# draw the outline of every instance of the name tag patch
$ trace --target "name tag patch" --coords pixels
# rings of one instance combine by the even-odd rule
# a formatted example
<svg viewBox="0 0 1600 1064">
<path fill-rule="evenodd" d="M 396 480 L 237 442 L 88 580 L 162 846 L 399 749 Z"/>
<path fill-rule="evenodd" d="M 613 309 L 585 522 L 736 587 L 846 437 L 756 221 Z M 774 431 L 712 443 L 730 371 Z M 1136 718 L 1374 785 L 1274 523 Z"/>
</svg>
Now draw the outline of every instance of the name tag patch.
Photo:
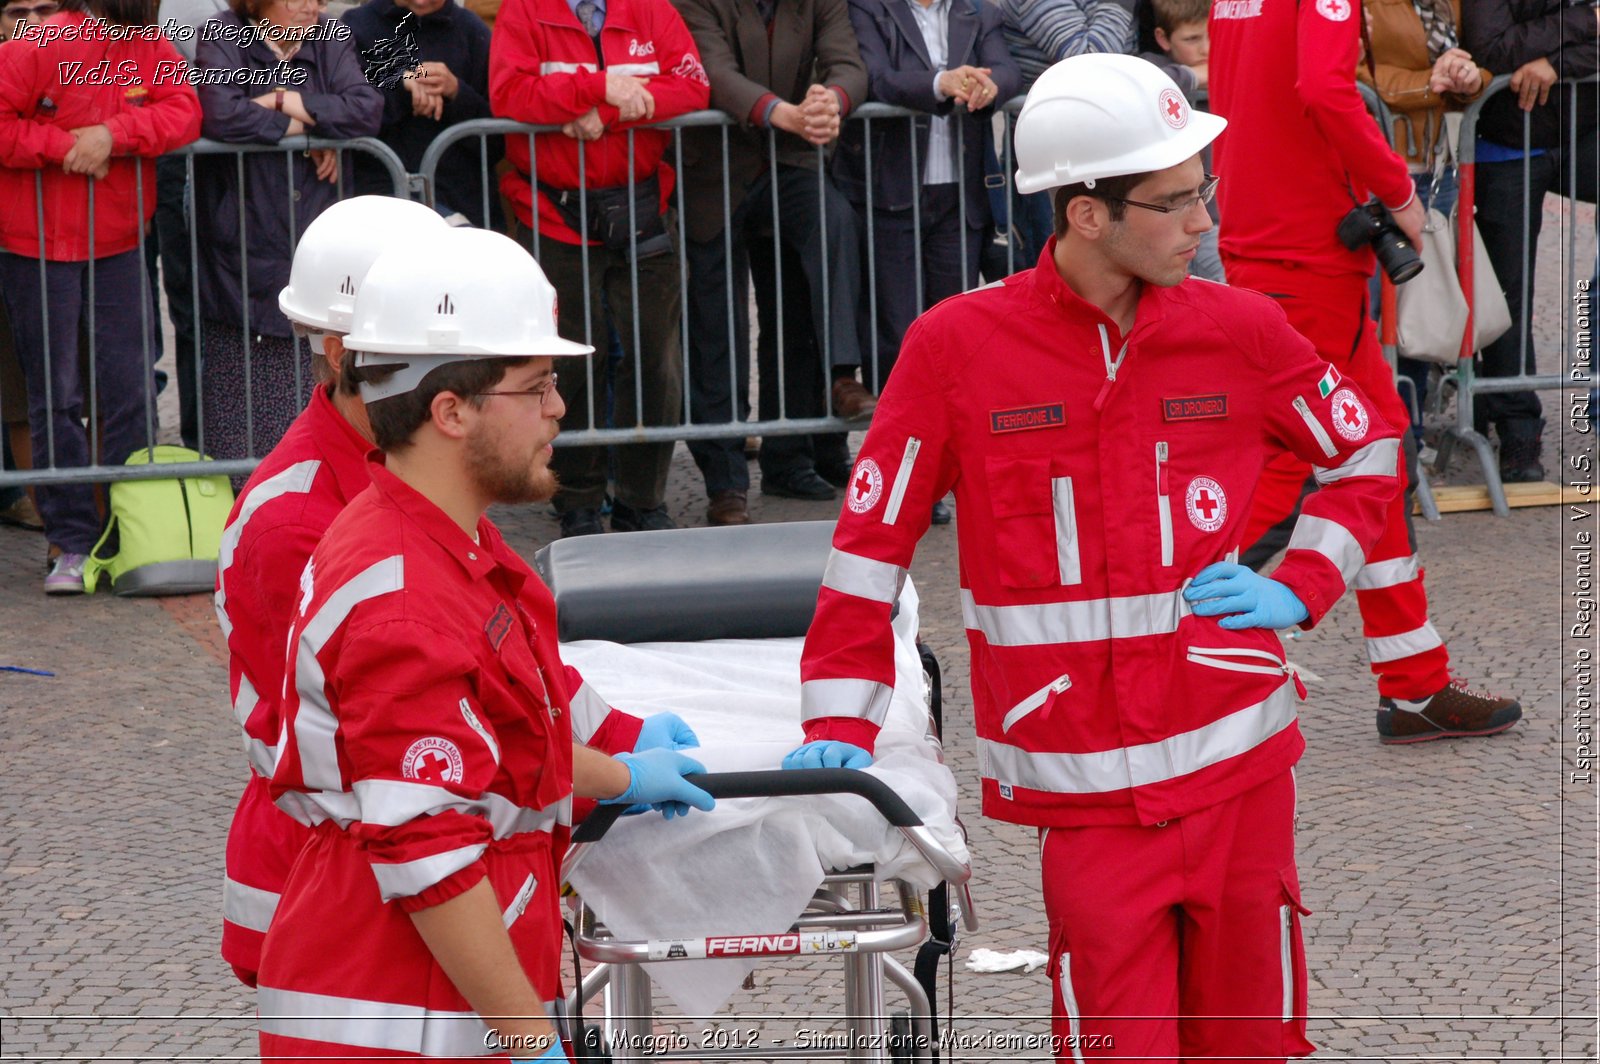
<svg viewBox="0 0 1600 1064">
<path fill-rule="evenodd" d="M 996 434 L 1064 426 L 1065 422 L 1064 405 L 1059 403 L 1004 410 L 991 411 L 991 432 Z"/>
<path fill-rule="evenodd" d="M 513 619 L 511 614 L 504 603 L 500 603 L 486 624 L 484 630 L 494 650 L 498 655 L 503 640 L 512 628 Z"/>
<path fill-rule="evenodd" d="M 1224 418 L 1228 416 L 1228 396 L 1224 394 L 1206 395 L 1163 399 L 1163 413 L 1166 421 L 1175 421 L 1217 418 Z"/>
</svg>

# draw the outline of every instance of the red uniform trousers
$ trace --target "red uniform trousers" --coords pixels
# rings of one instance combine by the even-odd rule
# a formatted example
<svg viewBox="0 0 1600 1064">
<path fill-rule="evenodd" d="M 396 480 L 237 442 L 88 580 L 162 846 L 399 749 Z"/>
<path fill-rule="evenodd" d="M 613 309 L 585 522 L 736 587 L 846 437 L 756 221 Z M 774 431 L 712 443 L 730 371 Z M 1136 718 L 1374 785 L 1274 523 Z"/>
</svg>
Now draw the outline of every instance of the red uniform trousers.
<svg viewBox="0 0 1600 1064">
<path fill-rule="evenodd" d="M 314 829 L 293 865 L 263 953 L 258 999 L 260 1056 L 277 1064 L 320 1064 L 418 1057 L 461 1064 L 504 1064 L 510 1056 L 485 1051 L 487 1027 L 440 968 L 401 906 L 383 902 L 368 858 L 348 835 L 329 822 Z M 535 991 L 547 1004 L 561 996 L 562 923 L 559 909 L 557 860 L 549 832 L 526 832 L 492 843 L 485 855 L 488 879 L 503 910 L 512 944 Z"/>
<path fill-rule="evenodd" d="M 1316 1051 L 1305 1035 L 1306 970 L 1300 932 L 1301 906 L 1293 853 L 1294 786 L 1292 770 L 1222 803 L 1154 826 L 1112 825 L 1044 829 L 1041 844 L 1044 901 L 1050 929 L 1050 968 L 1054 989 L 1056 1060 L 1175 1061 L 1281 1061 Z"/>
<path fill-rule="evenodd" d="M 252 987 L 256 986 L 262 947 L 282 889 L 295 858 L 311 831 L 280 810 L 272 801 L 267 780 L 253 771 L 238 802 L 227 841 L 222 954 L 242 982 Z"/>
<path fill-rule="evenodd" d="M 1427 698 L 1449 684 L 1449 652 L 1429 620 L 1423 570 L 1417 560 L 1408 517 L 1409 497 L 1402 493 L 1393 500 L 1384 532 L 1367 556 L 1367 564 L 1351 583 L 1362 618 L 1368 658 L 1382 696 L 1409 699 Z M 1319 355 L 1360 387 L 1391 425 L 1408 426 L 1410 416 L 1394 385 L 1393 374 L 1378 345 L 1375 328 L 1366 311 L 1369 278 L 1358 274 L 1330 276 L 1283 262 L 1227 257 L 1224 262 L 1230 284 L 1259 291 L 1280 301 L 1291 326 L 1315 346 Z M 1241 542 L 1247 546 L 1294 511 L 1311 468 L 1288 452 L 1280 452 L 1263 469 Z M 1406 457 L 1402 450 L 1400 475 L 1404 483 Z"/>
</svg>

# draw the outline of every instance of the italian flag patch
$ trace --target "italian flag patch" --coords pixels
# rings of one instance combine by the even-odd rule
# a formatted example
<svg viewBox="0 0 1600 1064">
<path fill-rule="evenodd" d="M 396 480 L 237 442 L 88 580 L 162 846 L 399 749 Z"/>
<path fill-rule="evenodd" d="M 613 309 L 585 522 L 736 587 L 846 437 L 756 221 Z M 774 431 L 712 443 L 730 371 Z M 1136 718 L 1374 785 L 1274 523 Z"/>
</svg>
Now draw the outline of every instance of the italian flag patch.
<svg viewBox="0 0 1600 1064">
<path fill-rule="evenodd" d="M 1335 368 L 1330 365 L 1318 384 L 1318 393 L 1321 398 L 1329 397 L 1342 380 L 1341 376 Z"/>
</svg>

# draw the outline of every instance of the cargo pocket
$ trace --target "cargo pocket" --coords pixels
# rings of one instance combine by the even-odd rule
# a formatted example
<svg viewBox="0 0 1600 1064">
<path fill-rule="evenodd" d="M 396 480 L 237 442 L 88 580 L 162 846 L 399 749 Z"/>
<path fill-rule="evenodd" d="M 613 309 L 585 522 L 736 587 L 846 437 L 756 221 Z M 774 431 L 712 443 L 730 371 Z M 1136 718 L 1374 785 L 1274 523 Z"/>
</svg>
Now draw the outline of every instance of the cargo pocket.
<svg viewBox="0 0 1600 1064">
<path fill-rule="evenodd" d="M 1060 1011 L 1054 1019 L 1053 1032 L 1058 1040 L 1056 1060 L 1083 1061 L 1082 1048 L 1081 1012 L 1073 986 L 1071 970 L 1071 954 L 1066 950 L 1065 934 L 1051 934 L 1048 970 L 1058 989 Z"/>
<path fill-rule="evenodd" d="M 995 562 L 1000 583 L 1010 588 L 1034 588 L 1058 586 L 1061 576 L 1056 547 L 1056 520 L 1049 455 L 1021 456 L 990 456 L 985 463 L 995 531 Z"/>
<path fill-rule="evenodd" d="M 529 873 L 504 910 L 502 916 L 503 926 L 509 930 L 526 912 L 530 903 L 533 899 L 537 888 L 537 880 L 533 874 Z"/>
<path fill-rule="evenodd" d="M 1312 1054 L 1316 1047 L 1307 1039 L 1308 988 L 1301 919 L 1311 914 L 1301 903 L 1297 872 L 1292 864 L 1279 871 L 1283 897 L 1278 909 L 1279 921 L 1279 945 L 1282 987 L 1282 1050 L 1286 1056 L 1299 1057 Z"/>
</svg>

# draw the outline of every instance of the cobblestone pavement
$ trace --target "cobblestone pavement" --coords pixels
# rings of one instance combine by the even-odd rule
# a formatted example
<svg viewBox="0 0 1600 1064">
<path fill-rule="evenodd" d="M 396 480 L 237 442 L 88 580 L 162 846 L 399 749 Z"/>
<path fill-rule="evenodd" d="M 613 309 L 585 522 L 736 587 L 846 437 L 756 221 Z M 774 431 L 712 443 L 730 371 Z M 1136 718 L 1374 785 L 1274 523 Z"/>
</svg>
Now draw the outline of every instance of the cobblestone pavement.
<svg viewBox="0 0 1600 1064">
<path fill-rule="evenodd" d="M 1322 1060 L 1595 1060 L 1596 1048 L 1596 786 L 1568 781 L 1575 747 L 1573 660 L 1587 644 L 1572 637 L 1578 528 L 1594 528 L 1593 506 L 1585 525 L 1566 507 L 1516 509 L 1508 519 L 1467 512 L 1417 527 L 1439 629 L 1447 636 L 1460 677 L 1523 699 L 1525 723 L 1493 739 L 1380 748 L 1371 723 L 1376 701 L 1352 602 L 1289 646 L 1292 659 L 1318 676 L 1301 717 L 1310 747 L 1300 767 L 1299 859 L 1306 903 L 1312 1037 Z M 216 956 L 224 832 L 245 771 L 228 710 L 222 648 L 206 598 L 46 600 L 38 590 L 44 544 L 39 537 L 0 527 L 0 663 L 54 671 L 51 679 L 0 671 L 0 730 L 6 755 L 0 778 L 0 1059 L 236 1060 L 254 1055 L 253 1001 Z M 1044 949 L 1033 832 L 968 815 L 981 928 L 958 946 L 954 979 L 955 1029 L 970 1039 L 955 1059 L 1041 1059 L 1040 1051 L 984 1048 L 982 1032 L 1045 1034 L 1049 985 L 1042 971 L 979 975 L 961 969 L 971 947 Z M 929 531 L 913 572 L 923 596 L 923 634 L 945 667 L 947 752 L 971 811 L 977 786 L 952 527 Z M 799 963 L 763 969 L 718 1021 L 730 1030 L 798 1031 L 806 1015 L 839 1016 L 841 979 L 833 968 Z M 529 554 L 556 532 L 545 506 L 498 514 L 515 546 Z M 703 523 L 699 479 L 680 447 L 669 505 L 680 524 Z M 755 520 L 831 519 L 836 506 L 754 496 Z M 1594 453 L 1591 437 L 1552 427 L 1547 465 Z M 1477 480 L 1471 461 L 1459 456 L 1446 482 Z"/>
</svg>

